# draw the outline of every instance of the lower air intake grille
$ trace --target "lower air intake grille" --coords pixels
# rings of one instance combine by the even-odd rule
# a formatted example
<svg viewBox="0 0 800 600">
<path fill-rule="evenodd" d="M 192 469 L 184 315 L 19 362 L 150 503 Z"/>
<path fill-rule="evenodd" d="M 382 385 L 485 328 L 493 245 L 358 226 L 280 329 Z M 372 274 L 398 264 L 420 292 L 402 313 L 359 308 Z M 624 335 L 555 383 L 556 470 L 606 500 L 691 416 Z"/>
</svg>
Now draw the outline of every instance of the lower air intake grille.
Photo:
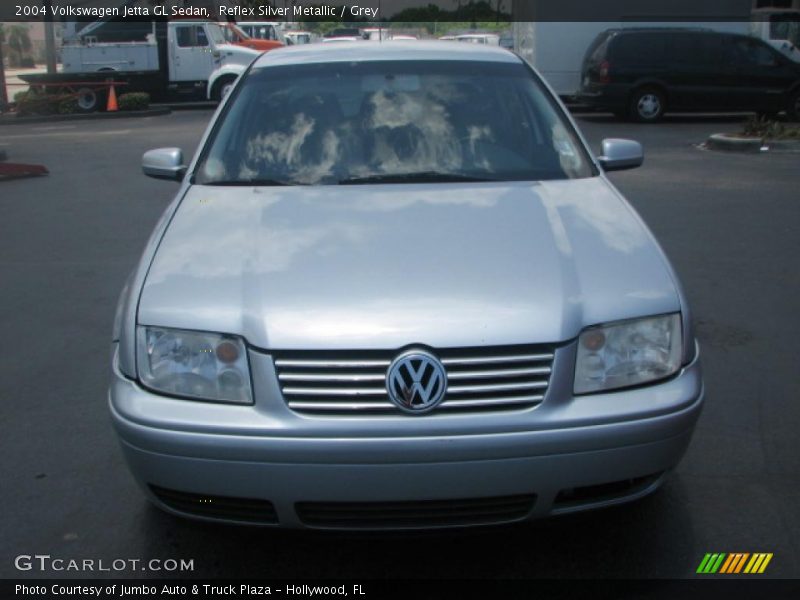
<svg viewBox="0 0 800 600">
<path fill-rule="evenodd" d="M 295 505 L 300 521 L 309 526 L 328 528 L 417 528 L 497 524 L 521 520 L 531 512 L 536 498 L 535 494 L 503 497 L 472 499 L 399 502 L 303 502 Z"/>
<path fill-rule="evenodd" d="M 619 499 L 634 495 L 648 488 L 662 476 L 664 472 L 660 472 L 651 475 L 588 486 L 566 489 L 560 491 L 554 501 L 554 508 L 565 507 Z"/>
<path fill-rule="evenodd" d="M 151 490 L 159 500 L 172 509 L 181 512 L 196 516 L 218 519 L 266 524 L 276 524 L 278 520 L 274 507 L 271 502 L 257 499 L 250 499 L 205 495 L 172 490 L 150 485 Z"/>
<path fill-rule="evenodd" d="M 288 406 L 296 412 L 324 414 L 362 414 L 401 413 L 389 398 L 386 387 L 386 373 L 392 361 L 400 353 L 392 351 L 367 351 L 287 352 L 276 351 L 272 353 L 281 389 Z M 448 384 L 445 398 L 434 412 L 483 412 L 530 408 L 542 402 L 548 386 L 554 355 L 553 346 L 498 346 L 433 351 L 446 369 Z"/>
</svg>

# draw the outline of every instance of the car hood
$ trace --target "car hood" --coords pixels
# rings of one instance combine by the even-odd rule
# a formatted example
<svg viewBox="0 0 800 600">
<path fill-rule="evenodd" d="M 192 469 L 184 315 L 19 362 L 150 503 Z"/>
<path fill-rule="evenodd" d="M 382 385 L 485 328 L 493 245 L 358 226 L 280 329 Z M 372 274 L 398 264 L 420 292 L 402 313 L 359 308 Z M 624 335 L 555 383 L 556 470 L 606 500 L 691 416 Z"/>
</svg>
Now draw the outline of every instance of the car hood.
<svg viewBox="0 0 800 600">
<path fill-rule="evenodd" d="M 443 347 L 560 342 L 574 338 L 584 326 L 638 316 L 666 313 L 680 310 L 678 291 L 663 253 L 633 210 L 605 180 L 596 178 L 541 183 L 431 184 L 236 188 L 193 186 L 188 190 L 161 241 L 141 292 L 138 323 L 239 334 L 255 346 L 268 349 L 398 348 L 412 343 Z"/>
</svg>

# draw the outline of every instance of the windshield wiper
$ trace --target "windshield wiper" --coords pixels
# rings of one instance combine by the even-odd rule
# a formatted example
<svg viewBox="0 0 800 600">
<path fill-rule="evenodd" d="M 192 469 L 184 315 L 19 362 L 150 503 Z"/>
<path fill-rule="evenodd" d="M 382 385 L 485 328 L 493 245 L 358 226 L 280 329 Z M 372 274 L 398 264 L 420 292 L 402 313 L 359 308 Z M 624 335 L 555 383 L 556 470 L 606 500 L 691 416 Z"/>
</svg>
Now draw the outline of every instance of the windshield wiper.
<svg viewBox="0 0 800 600">
<path fill-rule="evenodd" d="M 270 186 L 284 186 L 305 185 L 299 183 L 270 179 L 237 179 L 233 180 L 218 180 L 205 182 L 201 185 L 216 186 L 242 186 L 247 187 Z"/>
<path fill-rule="evenodd" d="M 420 172 L 389 174 L 377 174 L 369 176 L 344 179 L 339 181 L 339 185 L 352 185 L 378 183 L 422 183 L 445 182 L 487 182 L 498 181 L 494 179 L 453 173 L 433 171 L 424 171 Z"/>
</svg>

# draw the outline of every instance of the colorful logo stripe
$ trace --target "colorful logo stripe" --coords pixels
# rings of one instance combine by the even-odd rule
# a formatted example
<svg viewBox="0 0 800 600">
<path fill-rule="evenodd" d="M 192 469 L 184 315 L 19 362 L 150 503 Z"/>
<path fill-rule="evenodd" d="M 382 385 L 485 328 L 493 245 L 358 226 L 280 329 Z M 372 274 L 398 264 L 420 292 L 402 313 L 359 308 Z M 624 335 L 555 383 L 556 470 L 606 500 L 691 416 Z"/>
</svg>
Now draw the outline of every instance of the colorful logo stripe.
<svg viewBox="0 0 800 600">
<path fill-rule="evenodd" d="M 752 557 L 750 561 L 745 568 L 744 573 L 763 573 L 773 556 L 773 553 L 755 553 Z"/>
<path fill-rule="evenodd" d="M 742 573 L 749 574 L 762 574 L 773 557 L 773 553 L 706 553 L 695 573 L 702 574 L 738 574 Z"/>
<path fill-rule="evenodd" d="M 707 553 L 701 563 L 696 572 L 704 574 L 716 573 L 726 555 L 724 554 L 713 554 Z"/>
</svg>

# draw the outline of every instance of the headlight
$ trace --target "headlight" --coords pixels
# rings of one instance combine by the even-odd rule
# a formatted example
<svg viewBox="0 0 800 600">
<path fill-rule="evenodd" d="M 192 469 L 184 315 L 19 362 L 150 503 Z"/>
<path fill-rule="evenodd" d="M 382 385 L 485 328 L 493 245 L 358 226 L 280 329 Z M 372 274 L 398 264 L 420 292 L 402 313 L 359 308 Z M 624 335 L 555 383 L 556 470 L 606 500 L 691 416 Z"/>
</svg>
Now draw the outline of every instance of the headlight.
<svg viewBox="0 0 800 600">
<path fill-rule="evenodd" d="M 579 336 L 574 383 L 574 393 L 579 394 L 632 386 L 665 378 L 676 372 L 681 365 L 682 338 L 680 313 L 662 316 L 625 321 L 587 329 Z"/>
<path fill-rule="evenodd" d="M 175 395 L 214 401 L 248 404 L 252 403 L 249 369 L 245 346 L 241 338 L 217 334 L 150 327 L 139 327 L 137 331 L 137 358 L 139 377 L 144 384 L 153 390 Z"/>
</svg>

